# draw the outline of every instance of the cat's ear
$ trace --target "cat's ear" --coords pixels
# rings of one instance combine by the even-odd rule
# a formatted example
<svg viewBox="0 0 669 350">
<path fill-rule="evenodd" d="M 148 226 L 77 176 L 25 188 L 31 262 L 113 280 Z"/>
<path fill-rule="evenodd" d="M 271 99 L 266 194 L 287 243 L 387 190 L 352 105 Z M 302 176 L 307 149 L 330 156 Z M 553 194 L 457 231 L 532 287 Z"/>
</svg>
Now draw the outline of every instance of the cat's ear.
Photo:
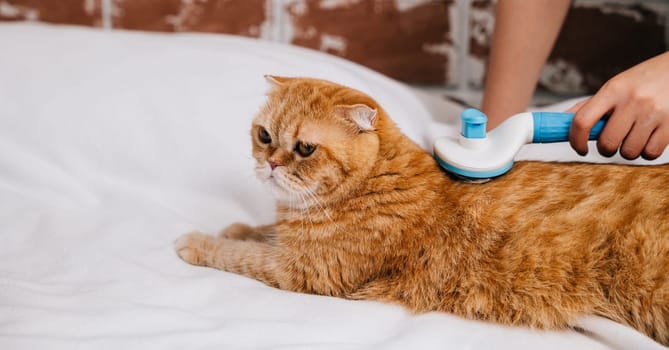
<svg viewBox="0 0 669 350">
<path fill-rule="evenodd" d="M 353 105 L 341 105 L 335 106 L 335 114 L 341 117 L 349 120 L 355 123 L 361 131 L 373 131 L 377 116 L 377 110 L 364 104 L 357 104 Z"/>
<path fill-rule="evenodd" d="M 264 77 L 268 83 L 269 83 L 271 88 L 273 88 L 279 86 L 288 81 L 289 78 L 282 77 L 269 75 L 264 75 Z"/>
</svg>

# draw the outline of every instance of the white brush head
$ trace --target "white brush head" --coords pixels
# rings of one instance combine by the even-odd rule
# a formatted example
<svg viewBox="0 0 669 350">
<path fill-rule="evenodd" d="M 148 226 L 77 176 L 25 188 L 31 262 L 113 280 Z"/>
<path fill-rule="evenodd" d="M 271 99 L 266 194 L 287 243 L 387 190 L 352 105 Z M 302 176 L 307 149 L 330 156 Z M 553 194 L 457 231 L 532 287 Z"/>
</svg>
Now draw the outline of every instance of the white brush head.
<svg viewBox="0 0 669 350">
<path fill-rule="evenodd" d="M 469 137 L 471 127 L 465 117 L 466 110 L 463 114 L 463 133 L 456 138 L 445 137 L 436 140 L 434 147 L 434 155 L 442 167 L 448 171 L 466 178 L 477 179 L 492 178 L 503 174 L 510 170 L 515 156 L 523 145 L 532 141 L 533 129 L 533 119 L 531 113 L 520 113 L 510 118 L 491 132 L 480 137 L 480 130 L 474 131 L 475 137 Z M 482 129 L 485 130 L 485 122 Z"/>
</svg>

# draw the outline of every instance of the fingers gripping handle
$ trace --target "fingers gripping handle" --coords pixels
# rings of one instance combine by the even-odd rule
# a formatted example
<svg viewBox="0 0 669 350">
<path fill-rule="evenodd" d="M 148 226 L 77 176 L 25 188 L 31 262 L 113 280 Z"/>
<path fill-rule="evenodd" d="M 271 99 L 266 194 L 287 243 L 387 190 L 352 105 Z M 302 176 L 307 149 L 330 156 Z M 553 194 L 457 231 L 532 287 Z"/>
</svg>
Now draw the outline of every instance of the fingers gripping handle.
<svg viewBox="0 0 669 350">
<path fill-rule="evenodd" d="M 575 113 L 541 112 L 534 112 L 532 113 L 534 125 L 533 143 L 547 143 L 568 141 L 570 127 Z M 607 120 L 603 119 L 597 122 L 590 131 L 589 138 L 590 140 L 594 140 L 598 138 Z"/>
</svg>

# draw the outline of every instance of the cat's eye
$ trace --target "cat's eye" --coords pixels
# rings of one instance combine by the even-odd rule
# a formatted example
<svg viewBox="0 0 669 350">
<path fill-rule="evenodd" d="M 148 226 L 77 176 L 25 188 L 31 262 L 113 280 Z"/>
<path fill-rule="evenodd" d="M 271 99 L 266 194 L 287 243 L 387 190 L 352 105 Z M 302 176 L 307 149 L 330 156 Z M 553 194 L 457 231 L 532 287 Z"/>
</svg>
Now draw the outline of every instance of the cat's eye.
<svg viewBox="0 0 669 350">
<path fill-rule="evenodd" d="M 267 144 L 271 143 L 271 137 L 265 128 L 261 127 L 259 127 L 258 130 L 258 138 L 261 143 Z"/>
<path fill-rule="evenodd" d="M 310 144 L 302 142 L 303 141 L 298 141 L 295 146 L 295 147 L 294 151 L 300 155 L 302 157 L 307 157 L 309 156 L 316 150 L 317 146 L 315 145 Z"/>
</svg>

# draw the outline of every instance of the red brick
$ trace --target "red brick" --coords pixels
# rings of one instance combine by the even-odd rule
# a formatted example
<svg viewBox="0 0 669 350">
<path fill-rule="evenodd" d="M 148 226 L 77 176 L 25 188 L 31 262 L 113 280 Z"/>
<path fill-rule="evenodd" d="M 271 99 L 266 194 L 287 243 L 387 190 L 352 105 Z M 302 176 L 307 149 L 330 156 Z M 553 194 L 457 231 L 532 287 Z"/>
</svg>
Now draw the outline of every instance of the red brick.
<svg viewBox="0 0 669 350">
<path fill-rule="evenodd" d="M 101 17 L 101 0 L 59 0 L 55 1 L 33 0 L 0 0 L 0 21 L 10 21 L 33 20 L 52 23 L 67 24 L 73 24 L 93 26 L 100 26 L 102 21 Z"/>
<path fill-rule="evenodd" d="M 597 6 L 576 5 L 570 10 L 554 49 L 550 55 L 547 66 L 542 75 L 539 87 L 558 92 L 594 92 L 610 78 L 628 68 L 656 55 L 666 51 L 665 31 L 666 17 L 669 12 L 669 3 L 659 4 L 657 8 L 664 7 L 664 12 L 645 6 L 640 2 L 633 3 L 619 1 L 617 4 L 611 2 Z"/>
<path fill-rule="evenodd" d="M 369 67 L 394 78 L 408 82 L 424 84 L 443 84 L 454 80 L 447 68 L 453 59 L 449 53 L 453 47 L 449 11 L 454 2 L 449 0 L 416 2 L 403 0 L 349 1 L 327 2 L 315 0 L 288 0 L 285 9 L 290 19 L 288 31 L 292 33 L 292 37 L 288 39 L 290 43 L 320 50 L 346 58 Z"/>
<path fill-rule="evenodd" d="M 469 35 L 468 70 L 468 83 L 471 87 L 478 88 L 482 87 L 485 73 L 485 66 L 489 53 L 493 28 L 494 30 L 495 1 L 491 0 L 475 0 L 471 2 L 470 14 L 468 19 Z"/>
<path fill-rule="evenodd" d="M 113 0 L 113 12 L 112 23 L 114 28 L 155 31 L 176 32 L 188 31 L 233 34 L 254 37 L 261 37 L 262 27 L 267 19 L 266 12 L 267 0 L 262 0 Z"/>
<path fill-rule="evenodd" d="M 591 1 L 576 0 L 569 12 L 555 46 L 542 73 L 539 84 L 540 88 L 548 91 L 566 93 L 593 93 L 606 81 L 620 72 L 651 57 L 667 50 L 666 25 L 669 14 L 669 2 L 653 2 L 621 0 Z M 469 64 L 474 67 L 470 85 L 481 88 L 485 73 L 479 71 L 487 59 L 493 25 L 489 20 L 494 16 L 495 0 L 473 0 L 470 19 L 470 37 Z"/>
</svg>

